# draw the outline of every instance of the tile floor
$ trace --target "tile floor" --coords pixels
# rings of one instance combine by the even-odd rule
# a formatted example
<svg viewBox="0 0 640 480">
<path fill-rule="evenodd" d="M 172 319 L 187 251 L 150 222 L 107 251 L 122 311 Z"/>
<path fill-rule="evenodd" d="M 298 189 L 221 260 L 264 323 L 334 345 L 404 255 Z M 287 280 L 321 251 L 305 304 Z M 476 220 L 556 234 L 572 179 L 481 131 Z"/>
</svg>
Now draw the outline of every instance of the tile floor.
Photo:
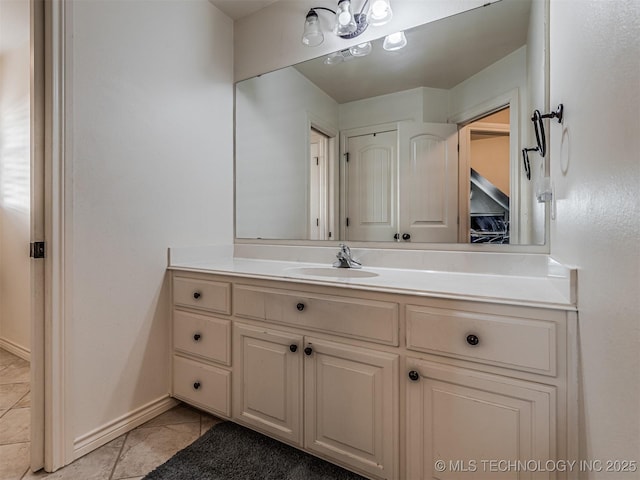
<svg viewBox="0 0 640 480">
<path fill-rule="evenodd" d="M 30 437 L 29 363 L 0 348 L 0 480 L 138 480 L 192 442 L 221 420 L 185 405 L 180 405 L 84 456 L 67 466 L 53 473 L 40 472 L 32 473 L 29 468 Z"/>
</svg>

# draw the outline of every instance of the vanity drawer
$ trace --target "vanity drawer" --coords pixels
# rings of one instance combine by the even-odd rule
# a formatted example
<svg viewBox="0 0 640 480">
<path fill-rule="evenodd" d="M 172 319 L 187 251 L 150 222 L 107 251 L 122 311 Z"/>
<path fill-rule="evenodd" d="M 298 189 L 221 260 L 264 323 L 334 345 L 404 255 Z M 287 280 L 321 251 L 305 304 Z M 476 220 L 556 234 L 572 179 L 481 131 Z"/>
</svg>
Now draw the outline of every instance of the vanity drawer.
<svg viewBox="0 0 640 480">
<path fill-rule="evenodd" d="M 230 417 L 231 413 L 230 405 L 231 385 L 231 372 L 177 356 L 173 356 L 173 395 L 178 398 L 220 415 Z"/>
<path fill-rule="evenodd" d="M 347 297 L 343 297 L 241 285 L 234 285 L 234 312 L 236 316 L 268 321 L 318 331 L 390 345 L 398 345 L 398 303 Z"/>
<path fill-rule="evenodd" d="M 173 300 L 175 305 L 206 310 L 219 313 L 230 314 L 230 307 L 231 285 L 227 282 L 220 282 L 176 276 L 173 279 Z"/>
<path fill-rule="evenodd" d="M 179 310 L 173 310 L 173 349 L 206 358 L 230 366 L 231 325 L 231 321 Z"/>
<path fill-rule="evenodd" d="M 549 375 L 556 376 L 556 348 L 557 326 L 554 322 L 513 317 L 483 314 L 470 312 L 408 305 L 406 309 L 406 327 L 407 349 L 440 355 L 444 355 L 471 361 Z"/>
</svg>

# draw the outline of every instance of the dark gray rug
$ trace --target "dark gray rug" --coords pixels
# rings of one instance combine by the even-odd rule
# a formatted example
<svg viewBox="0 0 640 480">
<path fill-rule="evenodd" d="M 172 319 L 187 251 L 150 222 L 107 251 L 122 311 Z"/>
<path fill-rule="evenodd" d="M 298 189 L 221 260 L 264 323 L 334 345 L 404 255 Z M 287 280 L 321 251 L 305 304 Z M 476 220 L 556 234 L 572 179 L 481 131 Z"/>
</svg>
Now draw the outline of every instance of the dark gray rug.
<svg viewBox="0 0 640 480">
<path fill-rule="evenodd" d="M 166 462 L 147 475 L 143 480 L 365 480 L 364 477 L 348 471 L 263 435 L 230 422 L 224 422 L 214 426 L 194 443 L 179 452 Z"/>
</svg>

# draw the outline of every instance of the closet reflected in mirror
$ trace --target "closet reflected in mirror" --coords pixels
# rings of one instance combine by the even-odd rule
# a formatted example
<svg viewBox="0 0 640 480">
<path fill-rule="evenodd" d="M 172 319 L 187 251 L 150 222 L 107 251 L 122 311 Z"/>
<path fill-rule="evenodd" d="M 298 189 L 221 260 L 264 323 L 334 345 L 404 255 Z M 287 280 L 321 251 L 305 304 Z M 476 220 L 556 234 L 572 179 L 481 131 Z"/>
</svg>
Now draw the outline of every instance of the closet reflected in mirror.
<svg viewBox="0 0 640 480">
<path fill-rule="evenodd" d="M 248 239 L 415 243 L 533 245 L 545 243 L 545 205 L 537 203 L 533 193 L 544 168 L 543 158 L 532 154 L 532 180 L 523 174 L 520 151 L 533 137 L 530 112 L 545 105 L 545 0 L 503 0 L 408 30 L 406 48 L 392 52 L 382 49 L 382 40 L 374 41 L 369 55 L 355 57 L 348 49 L 236 83 L 236 239 Z"/>
</svg>

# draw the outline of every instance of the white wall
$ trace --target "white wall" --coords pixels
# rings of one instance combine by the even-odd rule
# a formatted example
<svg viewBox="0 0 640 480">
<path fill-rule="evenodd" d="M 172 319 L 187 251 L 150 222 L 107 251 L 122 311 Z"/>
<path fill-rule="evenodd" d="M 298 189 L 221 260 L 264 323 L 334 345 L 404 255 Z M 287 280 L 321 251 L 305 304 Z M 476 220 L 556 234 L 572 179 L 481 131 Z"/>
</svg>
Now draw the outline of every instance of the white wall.
<svg viewBox="0 0 640 480">
<path fill-rule="evenodd" d="M 449 110 L 452 116 L 470 109 L 507 93 L 516 88 L 518 89 L 520 95 L 526 95 L 527 86 L 526 63 L 526 53 L 527 47 L 523 46 L 452 88 L 450 92 Z"/>
<path fill-rule="evenodd" d="M 68 378 L 72 418 L 66 418 L 76 443 L 100 439 L 116 419 L 167 395 L 169 388 L 169 293 L 166 271 L 167 247 L 233 243 L 233 156 L 232 21 L 206 0 L 176 1 L 73 1 L 73 34 L 71 92 L 66 105 L 71 114 L 67 132 L 70 156 L 66 158 L 72 182 L 67 197 L 73 201 L 65 219 L 69 224 L 67 270 L 72 273 L 65 286 L 70 304 L 70 315 L 66 320 Z"/>
<path fill-rule="evenodd" d="M 318 126 L 328 128 L 337 133 L 338 127 L 338 103 L 291 67 L 239 83 L 236 90 L 236 159 L 236 174 L 237 180 L 236 207 L 237 213 L 236 236 L 240 238 L 282 238 L 299 239 L 308 237 L 309 123 L 319 122 Z"/>
<path fill-rule="evenodd" d="M 312 48 L 304 46 L 301 42 L 305 17 L 311 7 L 323 6 L 335 10 L 337 0 L 280 0 L 253 14 L 240 19 L 235 23 L 235 49 L 234 68 L 236 81 L 291 65 L 387 35 L 484 5 L 488 1 L 478 0 L 393 0 L 392 5 L 394 14 L 393 21 L 381 27 L 369 27 L 366 32 L 355 39 L 345 40 L 325 31 L 325 40 L 320 46 Z M 326 27 L 333 20 L 329 12 L 319 11 L 320 23 Z M 361 1 L 354 1 L 354 10 L 362 7 Z"/>
<path fill-rule="evenodd" d="M 29 0 L 1 0 L 0 5 L 0 345 L 25 358 L 30 358 L 30 264 L 29 253 L 30 231 L 30 20 Z"/>
<path fill-rule="evenodd" d="M 564 103 L 566 116 L 563 125 L 552 124 L 550 128 L 551 144 L 550 159 L 557 200 L 557 214 L 551 230 L 551 253 L 557 260 L 578 266 L 579 343 L 581 366 L 581 437 L 584 457 L 591 459 L 620 459 L 639 460 L 640 444 L 640 226 L 640 34 L 640 2 L 633 0 L 608 1 L 558 0 L 551 2 L 550 18 L 551 90 L 551 106 Z M 604 473 L 585 474 L 589 479 L 637 478 L 637 473 Z"/>
<path fill-rule="evenodd" d="M 443 123 L 447 121 L 449 92 L 447 90 L 423 87 L 417 88 L 342 104 L 339 106 L 340 130 L 356 128 L 400 121 L 430 122 Z"/>
</svg>

